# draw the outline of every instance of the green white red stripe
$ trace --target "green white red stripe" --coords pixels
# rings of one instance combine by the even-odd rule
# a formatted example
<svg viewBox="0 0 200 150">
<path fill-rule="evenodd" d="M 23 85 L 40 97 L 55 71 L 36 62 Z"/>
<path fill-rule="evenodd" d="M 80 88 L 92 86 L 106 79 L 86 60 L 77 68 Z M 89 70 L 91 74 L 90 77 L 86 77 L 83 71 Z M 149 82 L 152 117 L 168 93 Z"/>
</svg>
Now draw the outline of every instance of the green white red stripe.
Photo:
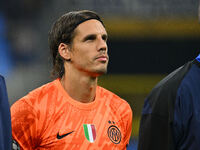
<svg viewBox="0 0 200 150">
<path fill-rule="evenodd" d="M 83 124 L 84 131 L 86 139 L 90 142 L 93 143 L 95 141 L 96 137 L 96 130 L 94 125 L 90 124 Z"/>
</svg>

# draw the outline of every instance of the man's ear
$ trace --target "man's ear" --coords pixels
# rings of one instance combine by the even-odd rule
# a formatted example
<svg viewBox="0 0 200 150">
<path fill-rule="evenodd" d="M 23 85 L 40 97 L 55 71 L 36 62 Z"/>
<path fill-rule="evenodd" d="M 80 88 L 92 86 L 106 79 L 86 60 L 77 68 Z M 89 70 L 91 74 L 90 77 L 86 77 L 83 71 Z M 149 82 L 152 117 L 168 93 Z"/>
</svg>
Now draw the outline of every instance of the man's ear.
<svg viewBox="0 0 200 150">
<path fill-rule="evenodd" d="M 60 45 L 58 47 L 58 51 L 61 57 L 66 60 L 68 61 L 71 60 L 71 55 L 70 46 L 69 45 L 64 43 L 60 43 Z"/>
</svg>

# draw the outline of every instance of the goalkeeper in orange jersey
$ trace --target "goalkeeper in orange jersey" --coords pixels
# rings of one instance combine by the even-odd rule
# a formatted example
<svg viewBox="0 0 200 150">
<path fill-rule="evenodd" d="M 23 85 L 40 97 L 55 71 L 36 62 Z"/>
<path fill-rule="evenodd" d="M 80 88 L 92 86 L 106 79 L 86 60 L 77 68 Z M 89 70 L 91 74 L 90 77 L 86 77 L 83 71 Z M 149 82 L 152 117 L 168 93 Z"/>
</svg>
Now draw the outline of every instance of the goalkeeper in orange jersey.
<svg viewBox="0 0 200 150">
<path fill-rule="evenodd" d="M 31 150 L 36 149 L 81 150 L 125 150 L 128 145 L 131 133 L 132 123 L 132 110 L 127 102 L 111 92 L 97 85 L 98 77 L 106 73 L 109 59 L 108 55 L 107 40 L 108 36 L 104 24 L 98 15 L 92 11 L 84 10 L 80 11 L 69 12 L 60 17 L 53 25 L 49 33 L 49 42 L 50 50 L 53 61 L 53 73 L 55 80 L 34 90 L 13 104 L 11 108 L 11 114 L 13 141 L 15 147 Z"/>
</svg>

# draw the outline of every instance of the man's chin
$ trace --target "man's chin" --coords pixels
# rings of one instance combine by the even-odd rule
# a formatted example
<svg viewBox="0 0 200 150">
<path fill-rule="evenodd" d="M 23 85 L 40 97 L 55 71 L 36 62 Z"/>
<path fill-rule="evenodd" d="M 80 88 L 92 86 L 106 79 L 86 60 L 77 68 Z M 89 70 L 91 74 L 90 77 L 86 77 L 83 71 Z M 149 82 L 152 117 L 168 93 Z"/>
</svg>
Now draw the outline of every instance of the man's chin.
<svg viewBox="0 0 200 150">
<path fill-rule="evenodd" d="M 92 73 L 92 76 L 97 77 L 103 75 L 107 73 L 107 68 L 105 69 L 97 70 Z"/>
<path fill-rule="evenodd" d="M 106 70 L 99 72 L 99 75 L 103 75 L 107 73 L 107 70 Z"/>
</svg>

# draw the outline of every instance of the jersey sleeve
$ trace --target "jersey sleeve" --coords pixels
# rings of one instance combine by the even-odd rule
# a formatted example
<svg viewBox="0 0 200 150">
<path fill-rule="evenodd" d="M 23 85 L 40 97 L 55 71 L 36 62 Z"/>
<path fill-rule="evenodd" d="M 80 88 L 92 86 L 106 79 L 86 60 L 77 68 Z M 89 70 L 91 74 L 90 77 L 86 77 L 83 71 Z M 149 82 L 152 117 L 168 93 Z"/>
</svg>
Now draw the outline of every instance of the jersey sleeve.
<svg viewBox="0 0 200 150">
<path fill-rule="evenodd" d="M 22 98 L 22 99 L 14 103 L 11 108 L 11 113 L 12 131 L 13 141 L 16 141 L 19 145 L 21 149 L 34 149 L 39 141 L 35 139 L 39 139 L 37 137 L 37 114 L 34 110 L 33 107 L 26 103 L 25 98 Z"/>
<path fill-rule="evenodd" d="M 183 86 L 178 91 L 177 97 L 175 105 L 174 116 L 173 129 L 174 139 L 176 147 L 178 147 L 182 146 L 187 147 L 189 144 L 192 149 L 198 149 L 199 145 L 199 143 L 197 139 L 199 139 L 200 135 L 199 134 L 199 129 L 197 124 L 194 120 L 195 116 L 194 112 L 197 111 L 194 105 L 194 104 L 198 106 L 198 101 L 195 101 L 193 100 L 195 96 L 191 90 L 195 90 L 194 89 Z M 196 148 L 194 146 L 195 144 Z"/>
<path fill-rule="evenodd" d="M 121 112 L 121 114 L 122 120 L 124 124 L 124 129 L 125 131 L 123 139 L 124 143 L 125 148 L 126 147 L 128 146 L 131 135 L 132 129 L 132 110 L 128 103 L 125 103 L 127 104 L 123 106 L 122 104 L 121 106 L 119 109 L 119 110 L 121 109 L 122 114 Z"/>
<path fill-rule="evenodd" d="M 148 97 L 145 101 L 144 105 L 141 119 L 140 123 L 139 140 L 138 146 L 138 150 L 173 150 L 171 126 L 170 122 L 169 117 L 158 113 L 153 113 L 152 107 L 150 105 Z"/>
</svg>

